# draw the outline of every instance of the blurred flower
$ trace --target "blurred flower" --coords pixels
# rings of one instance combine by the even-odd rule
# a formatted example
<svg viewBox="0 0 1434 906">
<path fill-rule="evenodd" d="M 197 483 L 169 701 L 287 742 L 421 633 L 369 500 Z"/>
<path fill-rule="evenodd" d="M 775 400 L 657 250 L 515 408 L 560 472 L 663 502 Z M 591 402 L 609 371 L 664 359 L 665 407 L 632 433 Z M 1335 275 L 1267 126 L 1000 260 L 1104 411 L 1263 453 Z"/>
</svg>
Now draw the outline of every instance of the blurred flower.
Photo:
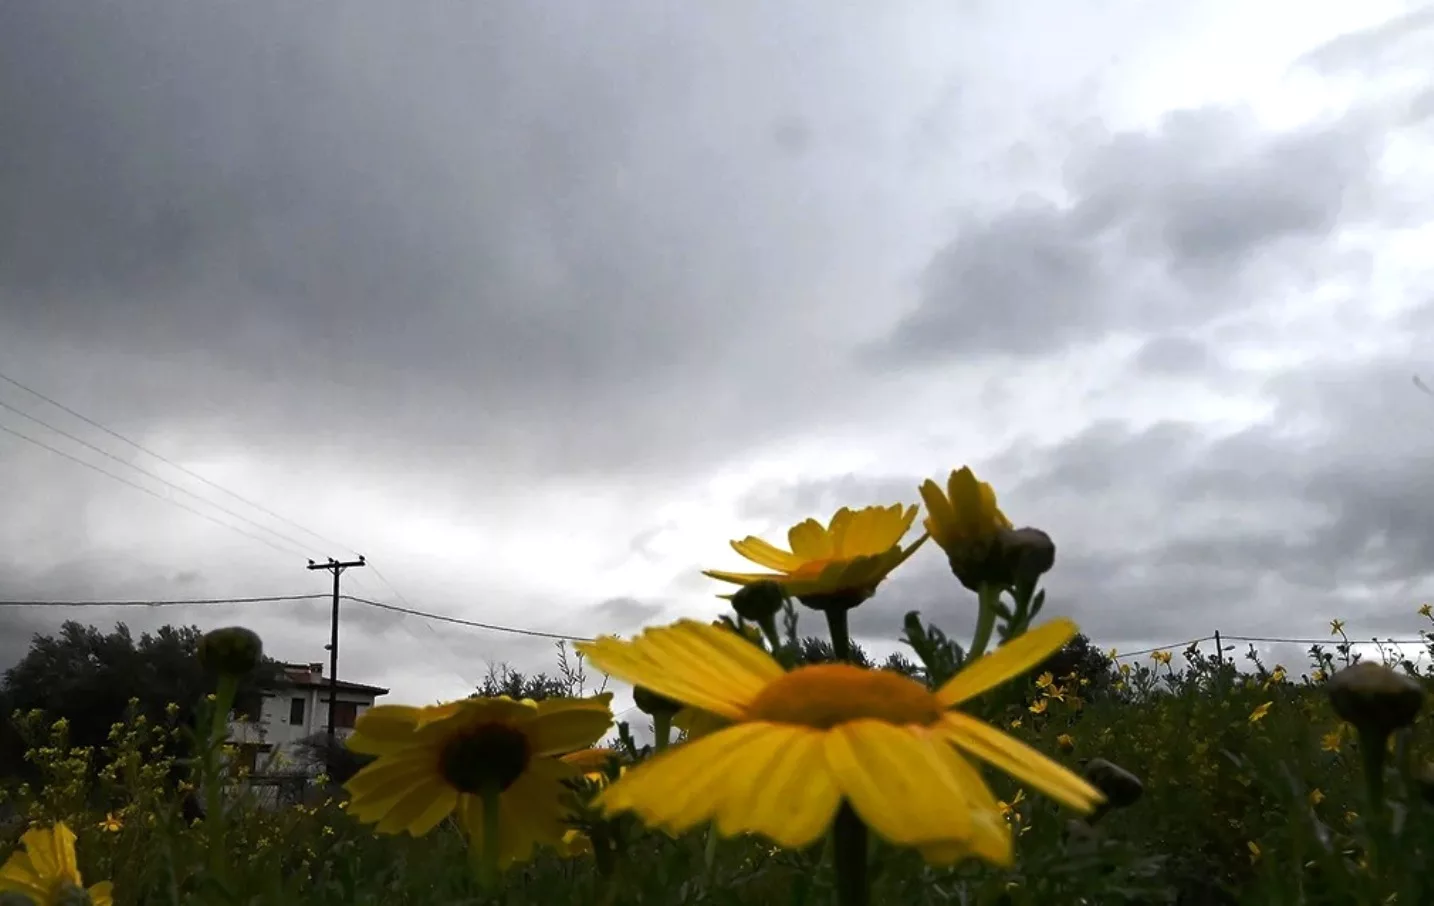
<svg viewBox="0 0 1434 906">
<path fill-rule="evenodd" d="M 1064 733 L 1057 736 L 1056 741 L 1058 746 L 1068 751 L 1074 748 L 1075 744 L 1075 740 L 1073 736 Z"/>
<path fill-rule="evenodd" d="M 1324 793 L 1318 788 L 1314 788 L 1308 795 L 1308 800 L 1311 806 L 1317 806 L 1326 798 Z"/>
<path fill-rule="evenodd" d="M 1048 701 L 1045 697 L 1037 700 L 1030 705 L 1028 709 L 1031 713 L 1039 715 L 1047 713 L 1048 705 Z"/>
<path fill-rule="evenodd" d="M 1334 619 L 1330 621 L 1331 635 L 1336 635 L 1342 633 L 1344 629 L 1345 623 L 1343 620 L 1338 619 Z"/>
<path fill-rule="evenodd" d="M 123 827 L 123 823 L 121 819 L 110 811 L 98 825 L 99 829 L 112 833 L 120 831 Z"/>
<path fill-rule="evenodd" d="M 1012 862 L 1011 839 L 994 797 L 963 751 L 991 763 L 1027 785 L 1084 812 L 1102 800 L 1095 788 L 1049 758 L 992 727 L 952 709 L 1030 669 L 1074 636 L 1077 627 L 1065 619 L 1048 623 L 971 662 L 936 692 L 900 674 L 839 663 L 803 666 L 787 673 L 769 654 L 726 631 L 686 619 L 671 626 L 649 629 L 630 641 L 606 637 L 576 647 L 598 669 L 728 720 L 731 725 L 643 762 L 605 790 L 596 801 L 608 814 L 635 811 L 647 824 L 676 834 L 712 820 L 723 837 L 755 832 L 789 848 L 802 848 L 823 836 L 845 799 L 866 825 L 891 842 L 918 849 L 930 862 L 943 863 L 972 854 L 1001 865 Z"/>
<path fill-rule="evenodd" d="M 251 630 L 243 627 L 223 627 L 204 634 L 199 641 L 197 653 L 199 662 L 205 669 L 222 675 L 243 676 L 257 667 L 263 658 L 263 649 L 260 637 Z"/>
<path fill-rule="evenodd" d="M 1268 701 L 1259 705 L 1253 709 L 1248 718 L 1248 722 L 1252 724 L 1258 723 L 1264 719 L 1272 706 L 1272 702 Z"/>
<path fill-rule="evenodd" d="M 1170 665 L 1172 658 L 1172 654 L 1168 651 L 1162 650 L 1158 650 L 1150 653 L 1150 659 L 1162 665 Z"/>
<path fill-rule="evenodd" d="M 1018 789 L 1010 802 L 1002 800 L 998 802 L 998 807 L 1003 818 L 1009 822 L 1012 822 L 1020 818 L 1016 808 L 1024 799 L 1024 789 Z"/>
<path fill-rule="evenodd" d="M 62 822 L 47 828 L 32 828 L 21 836 L 21 850 L 14 851 L 0 869 L 0 892 L 18 893 L 29 897 L 38 906 L 61 906 L 76 899 L 76 894 L 87 894 L 91 906 L 113 906 L 112 885 L 108 881 L 95 884 L 86 891 L 76 863 L 75 834 Z"/>
<path fill-rule="evenodd" d="M 1434 606 L 1429 603 L 1425 603 L 1418 608 L 1418 613 L 1427 618 L 1434 617 Z"/>
<path fill-rule="evenodd" d="M 1054 678 L 1050 672 L 1044 672 L 1036 678 L 1035 683 L 1038 688 L 1043 690 L 1049 688 L 1054 682 Z"/>
<path fill-rule="evenodd" d="M 529 859 L 538 844 L 558 845 L 567 829 L 564 780 L 580 775 L 581 769 L 554 757 L 588 747 L 602 737 L 611 724 L 611 692 L 590 698 L 516 701 L 508 697 L 467 699 L 423 708 L 388 704 L 370 708 L 360 716 L 346 746 L 356 753 L 378 756 L 343 785 L 351 795 L 347 812 L 363 823 L 375 823 L 377 832 L 423 836 L 456 810 L 460 824 L 473 841 L 475 851 L 483 847 L 483 803 L 486 796 L 498 796 L 499 829 L 496 852 L 498 868 Z"/>
<path fill-rule="evenodd" d="M 1253 863 L 1257 861 L 1261 858 L 1262 853 L 1261 849 L 1257 843 L 1253 841 L 1247 842 L 1247 846 L 1250 856 L 1250 861 Z"/>
<path fill-rule="evenodd" d="M 926 541 L 925 535 L 903 550 L 901 542 L 915 520 L 918 507 L 898 505 L 887 507 L 874 506 L 854 511 L 845 507 L 837 512 L 826 526 L 810 518 L 788 530 L 789 552 L 753 536 L 731 543 L 735 551 L 744 557 L 775 572 L 762 574 L 708 570 L 703 573 L 709 577 L 740 585 L 771 581 L 779 583 L 788 595 L 798 598 L 804 604 L 821 610 L 831 606 L 849 609 L 872 595 L 879 583 Z"/>
<path fill-rule="evenodd" d="M 1422 707 L 1424 696 L 1423 688 L 1418 681 L 1381 664 L 1361 662 L 1339 671 L 1331 679 L 1326 687 L 1333 708 L 1340 717 L 1361 731 L 1378 735 L 1382 744 L 1384 737 L 1411 724 Z"/>
<path fill-rule="evenodd" d="M 587 748 L 563 755 L 560 760 L 580 770 L 584 779 L 593 783 L 606 784 L 608 778 L 606 772 L 607 767 L 618 754 L 611 748 Z M 619 768 L 620 773 L 626 773 L 626 765 Z"/>
</svg>

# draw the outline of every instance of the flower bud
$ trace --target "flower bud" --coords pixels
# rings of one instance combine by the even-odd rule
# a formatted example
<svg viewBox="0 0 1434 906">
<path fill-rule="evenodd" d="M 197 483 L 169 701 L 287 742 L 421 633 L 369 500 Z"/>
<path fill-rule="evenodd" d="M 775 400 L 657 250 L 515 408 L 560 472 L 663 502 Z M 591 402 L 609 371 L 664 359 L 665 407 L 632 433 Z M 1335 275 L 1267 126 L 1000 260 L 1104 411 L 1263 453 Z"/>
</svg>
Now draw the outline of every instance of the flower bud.
<svg viewBox="0 0 1434 906">
<path fill-rule="evenodd" d="M 1340 717 L 1361 731 L 1376 734 L 1382 738 L 1413 723 L 1423 703 L 1424 691 L 1418 682 L 1381 664 L 1362 662 L 1341 670 L 1330 679 L 1326 687 L 1333 708 Z"/>
<path fill-rule="evenodd" d="M 1125 808 L 1136 802 L 1143 793 L 1143 784 L 1137 777 L 1128 771 L 1104 759 L 1097 758 L 1089 761 L 1085 767 L 1085 778 L 1105 795 L 1107 808 Z"/>
<path fill-rule="evenodd" d="M 786 593 L 782 585 L 774 581 L 767 580 L 743 586 L 731 596 L 731 601 L 733 608 L 739 616 L 745 620 L 760 624 L 765 620 L 770 620 L 781 610 L 787 599 Z"/>
<path fill-rule="evenodd" d="M 682 705 L 641 686 L 634 686 L 634 702 L 639 709 L 650 716 L 656 717 L 660 715 L 664 715 L 670 718 L 682 709 Z"/>
<path fill-rule="evenodd" d="M 210 631 L 201 638 L 198 647 L 198 656 L 200 663 L 205 669 L 222 675 L 239 676 L 246 675 L 255 669 L 262 660 L 263 652 L 261 639 L 256 633 L 244 627 L 227 627 Z"/>
<path fill-rule="evenodd" d="M 997 545 L 1008 584 L 1034 586 L 1040 577 L 1053 567 L 1055 559 L 1055 546 L 1048 533 L 1036 528 L 1025 527 L 1018 529 L 1004 529 L 997 535 Z"/>
</svg>

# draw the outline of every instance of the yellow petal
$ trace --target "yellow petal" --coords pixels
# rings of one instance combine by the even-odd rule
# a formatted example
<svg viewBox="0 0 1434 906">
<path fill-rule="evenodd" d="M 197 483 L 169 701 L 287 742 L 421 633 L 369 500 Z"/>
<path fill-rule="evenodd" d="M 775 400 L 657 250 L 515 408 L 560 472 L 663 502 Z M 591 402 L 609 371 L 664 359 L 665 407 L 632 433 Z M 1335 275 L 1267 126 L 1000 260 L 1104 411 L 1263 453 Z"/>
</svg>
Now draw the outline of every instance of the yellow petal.
<svg viewBox="0 0 1434 906">
<path fill-rule="evenodd" d="M 609 814 L 633 811 L 648 825 L 664 827 L 678 833 L 712 820 L 721 804 L 730 798 L 733 781 L 746 776 L 744 754 L 753 744 L 757 745 L 771 726 L 763 723 L 747 723 L 725 728 L 709 736 L 671 748 L 632 768 L 620 779 L 606 788 L 594 801 Z"/>
<path fill-rule="evenodd" d="M 343 785 L 354 798 L 360 798 L 396 786 L 407 786 L 423 775 L 437 774 L 436 753 L 420 749 L 405 754 L 383 757 L 364 766 Z"/>
<path fill-rule="evenodd" d="M 703 575 L 718 580 L 740 585 L 747 585 L 765 581 L 773 581 L 785 583 L 788 577 L 783 573 L 745 573 L 716 570 L 704 570 Z"/>
<path fill-rule="evenodd" d="M 745 558 L 763 567 L 783 573 L 790 572 L 800 567 L 805 561 L 791 553 L 780 549 L 762 539 L 751 535 L 741 541 L 734 541 L 730 544 L 736 552 Z"/>
<path fill-rule="evenodd" d="M 1078 631 L 1076 624 L 1064 618 L 1050 621 L 1026 632 L 1017 638 L 968 664 L 934 694 L 944 707 L 956 706 L 1006 682 L 1038 664 L 1069 641 Z"/>
<path fill-rule="evenodd" d="M 839 725 L 826 734 L 826 759 L 839 788 L 868 827 L 892 843 L 910 846 L 936 840 L 964 840 L 971 834 L 970 801 L 955 783 L 948 762 L 957 755 L 947 746 L 916 729 L 874 720 L 860 720 Z"/>
<path fill-rule="evenodd" d="M 926 525 L 928 530 L 936 539 L 938 544 L 944 548 L 956 537 L 958 524 L 956 514 L 947 498 L 933 480 L 928 479 L 920 486 L 920 493 L 929 515 Z"/>
<path fill-rule="evenodd" d="M 112 883 L 108 881 L 104 881 L 91 886 L 88 890 L 91 901 L 91 906 L 113 906 L 113 887 Z"/>
<path fill-rule="evenodd" d="M 798 849 L 820 838 L 830 825 L 842 799 L 825 761 L 823 732 L 812 728 L 770 724 L 744 747 L 740 764 L 731 771 L 726 799 L 717 804 L 716 821 L 720 834 L 730 837 L 745 833 L 761 834 L 781 846 Z"/>
<path fill-rule="evenodd" d="M 539 704 L 539 715 L 522 726 L 533 756 L 559 755 L 597 743 L 612 725 L 612 716 L 609 705 L 612 693 L 605 693 L 599 701 L 592 699 L 575 700 L 587 703 L 583 706 L 571 706 L 572 700 L 553 699 Z"/>
<path fill-rule="evenodd" d="M 428 832 L 455 809 L 459 793 L 435 775 L 422 782 L 411 787 L 395 801 L 375 827 L 376 832 L 393 834 L 407 832 L 416 837 Z"/>
<path fill-rule="evenodd" d="M 27 895 L 41 903 L 48 893 L 48 885 L 39 878 L 26 852 L 16 850 L 0 868 L 0 891 L 11 891 Z"/>
<path fill-rule="evenodd" d="M 684 620 L 670 626 L 648 629 L 629 642 L 605 636 L 592 643 L 576 643 L 575 648 L 600 670 L 632 684 L 640 685 L 673 700 L 735 720 L 768 683 L 784 674 L 780 665 L 766 652 L 730 630 L 691 620 Z"/>
<path fill-rule="evenodd" d="M 60 821 L 49 828 L 34 828 L 22 835 L 22 842 L 34 870 L 40 877 L 49 879 L 62 878 L 78 881 L 78 873 L 75 861 L 75 833 Z"/>
<path fill-rule="evenodd" d="M 562 755 L 560 760 L 585 773 L 604 770 L 610 762 L 618 754 L 611 748 L 586 748 Z"/>
<path fill-rule="evenodd" d="M 989 763 L 1025 784 L 1083 813 L 1089 812 L 1105 798 L 1095 787 L 1068 769 L 1022 742 L 965 714 L 950 712 L 944 715 L 934 729 L 956 746 Z"/>
</svg>

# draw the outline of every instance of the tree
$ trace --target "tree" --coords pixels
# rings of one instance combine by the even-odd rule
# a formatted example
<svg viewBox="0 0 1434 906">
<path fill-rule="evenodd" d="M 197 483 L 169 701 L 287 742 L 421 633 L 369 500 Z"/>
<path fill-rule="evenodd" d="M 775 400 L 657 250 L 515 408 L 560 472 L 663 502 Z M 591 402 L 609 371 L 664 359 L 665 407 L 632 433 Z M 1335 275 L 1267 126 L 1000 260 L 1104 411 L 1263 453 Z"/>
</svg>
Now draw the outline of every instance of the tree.
<svg viewBox="0 0 1434 906">
<path fill-rule="evenodd" d="M 74 746 L 102 748 L 113 724 L 125 721 L 130 700 L 137 700 L 137 712 L 157 721 L 171 702 L 178 706 L 180 721 L 192 723 L 197 705 L 215 686 L 215 677 L 206 675 L 196 656 L 201 632 L 198 628 L 165 626 L 154 633 L 143 633 L 137 640 L 123 622 L 107 635 L 94 627 L 67 620 L 56 635 L 36 635 L 25 657 L 5 672 L 0 688 L 1 721 L 8 725 L 13 711 L 41 710 L 52 719 L 66 718 L 70 725 L 69 738 Z M 242 683 L 237 701 L 240 710 L 253 711 L 262 690 L 272 687 L 280 672 L 277 663 L 266 658 L 263 666 Z M 23 763 L 23 746 L 9 726 L 0 741 L 0 774 L 10 775 L 19 772 Z"/>
</svg>

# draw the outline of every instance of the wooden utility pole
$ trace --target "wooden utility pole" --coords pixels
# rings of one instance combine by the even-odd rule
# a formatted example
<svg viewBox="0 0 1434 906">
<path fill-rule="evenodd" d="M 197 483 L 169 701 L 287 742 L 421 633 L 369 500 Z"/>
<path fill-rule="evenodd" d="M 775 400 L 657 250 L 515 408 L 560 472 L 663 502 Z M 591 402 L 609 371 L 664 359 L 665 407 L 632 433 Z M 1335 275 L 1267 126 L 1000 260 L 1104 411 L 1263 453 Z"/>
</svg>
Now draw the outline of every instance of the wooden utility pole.
<svg viewBox="0 0 1434 906">
<path fill-rule="evenodd" d="M 340 592 L 340 576 L 346 569 L 366 566 L 365 557 L 361 556 L 355 561 L 340 561 L 330 558 L 324 564 L 309 560 L 307 570 L 326 570 L 332 573 L 333 582 L 332 589 L 331 640 L 327 647 L 330 653 L 327 728 L 327 739 L 325 753 L 326 771 L 331 777 L 334 769 L 335 737 L 335 714 L 337 699 L 337 680 Z"/>
</svg>

